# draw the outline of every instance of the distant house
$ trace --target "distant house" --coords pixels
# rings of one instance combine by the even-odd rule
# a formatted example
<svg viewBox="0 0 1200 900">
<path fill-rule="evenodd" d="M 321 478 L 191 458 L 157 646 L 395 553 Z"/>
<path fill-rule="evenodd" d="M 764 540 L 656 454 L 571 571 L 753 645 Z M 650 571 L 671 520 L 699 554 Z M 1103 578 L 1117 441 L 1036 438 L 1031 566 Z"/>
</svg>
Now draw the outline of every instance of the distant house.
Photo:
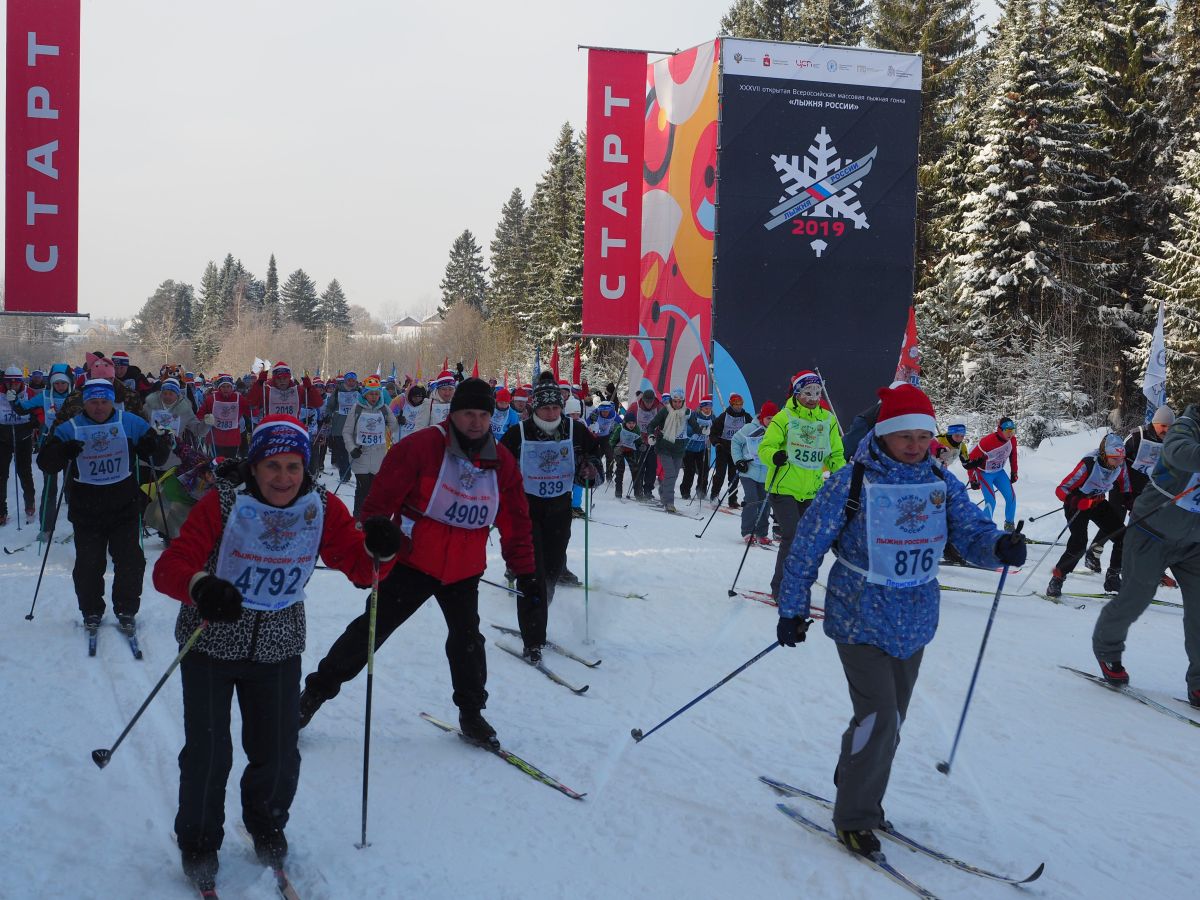
<svg viewBox="0 0 1200 900">
<path fill-rule="evenodd" d="M 395 340 L 411 339 L 419 335 L 424 329 L 441 324 L 441 320 L 436 312 L 425 319 L 420 321 L 409 315 L 391 325 L 389 329 L 390 333 Z"/>
</svg>

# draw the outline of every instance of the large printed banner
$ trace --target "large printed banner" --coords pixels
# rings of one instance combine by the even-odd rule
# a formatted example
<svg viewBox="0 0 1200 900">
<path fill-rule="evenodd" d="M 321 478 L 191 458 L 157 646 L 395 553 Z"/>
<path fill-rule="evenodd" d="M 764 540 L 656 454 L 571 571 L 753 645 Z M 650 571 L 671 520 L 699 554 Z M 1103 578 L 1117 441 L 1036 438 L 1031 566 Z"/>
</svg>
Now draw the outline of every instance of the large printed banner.
<svg viewBox="0 0 1200 900">
<path fill-rule="evenodd" d="M 642 211 L 641 183 L 646 56 L 644 52 L 592 49 L 589 54 L 583 285 L 583 332 L 587 334 L 634 335 L 638 314 Z"/>
<path fill-rule="evenodd" d="M 723 393 L 740 392 L 753 409 L 767 399 L 785 400 L 791 375 L 802 369 L 820 369 L 843 425 L 875 399 L 874 390 L 891 382 L 896 366 L 896 347 L 904 334 L 913 292 L 917 155 L 921 94 L 921 57 L 876 51 L 728 39 L 722 42 L 720 193 L 714 300 L 716 380 Z"/>
<path fill-rule="evenodd" d="M 645 140 L 643 164 L 639 339 L 630 343 L 629 382 L 631 394 L 644 387 L 662 393 L 676 387 L 684 388 L 689 406 L 714 390 L 709 375 L 711 342 L 713 242 L 716 217 L 716 193 L 718 96 L 717 41 L 713 41 L 672 55 L 647 66 L 643 110 Z"/>
<path fill-rule="evenodd" d="M 8 0 L 7 21 L 5 310 L 11 312 L 77 312 L 78 287 L 78 245 L 80 0 Z"/>
</svg>

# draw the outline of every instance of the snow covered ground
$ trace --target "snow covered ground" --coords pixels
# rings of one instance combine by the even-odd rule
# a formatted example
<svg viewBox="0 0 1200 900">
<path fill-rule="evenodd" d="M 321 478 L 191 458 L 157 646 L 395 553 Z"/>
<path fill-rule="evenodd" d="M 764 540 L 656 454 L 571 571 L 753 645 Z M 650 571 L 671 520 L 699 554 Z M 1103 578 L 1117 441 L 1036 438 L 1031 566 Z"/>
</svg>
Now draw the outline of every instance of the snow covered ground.
<svg viewBox="0 0 1200 900">
<path fill-rule="evenodd" d="M 720 512 L 702 541 L 694 538 L 703 523 L 613 499 L 610 489 L 597 498 L 596 518 L 629 528 L 590 527 L 590 632 L 595 645 L 584 647 L 584 592 L 562 588 L 551 612 L 551 638 L 604 659 L 592 670 L 548 653 L 549 665 L 590 691 L 578 697 L 490 646 L 489 717 L 507 747 L 588 796 L 578 803 L 420 720 L 419 711 L 453 720 L 441 614 L 432 602 L 392 636 L 376 659 L 368 850 L 354 849 L 359 833 L 365 676 L 324 707 L 301 737 L 302 778 L 288 829 L 295 885 L 304 897 L 885 898 L 911 896 L 836 847 L 797 827 L 773 808 L 778 798 L 755 778 L 765 773 L 826 795 L 850 706 L 834 647 L 815 626 L 804 646 L 778 649 L 661 731 L 635 745 L 630 728 L 649 728 L 774 641 L 775 609 L 726 593 L 742 554 L 737 518 Z M 992 597 L 945 591 L 939 633 L 927 652 L 885 806 L 902 831 L 969 861 L 1023 877 L 1044 859 L 1046 874 L 1026 892 L 1054 900 L 1103 896 L 1189 898 L 1197 895 L 1190 859 L 1200 792 L 1195 766 L 1198 731 L 1058 668 L 1061 663 L 1093 671 L 1089 634 L 1101 602 L 1056 606 L 1035 596 L 1006 596 L 1001 603 L 953 773 L 943 777 L 934 767 L 949 751 Z M 183 719 L 176 673 L 102 772 L 91 762 L 91 749 L 110 746 L 172 659 L 175 603 L 147 588 L 140 617 L 144 661 L 135 661 L 115 627 L 102 628 L 99 655 L 89 660 L 71 585 L 72 547 L 54 544 L 34 622 L 24 621 L 39 570 L 34 550 L 0 558 L 5 610 L 0 635 L 0 797 L 4 898 L 190 897 L 171 837 Z M 1134 628 L 1125 660 L 1135 685 L 1182 711 L 1184 659 L 1179 609 L 1153 606 Z M 1047 443 L 1020 459 L 1021 518 L 1054 508 L 1053 486 L 1100 436 L 1092 432 Z M 364 602 L 339 573 L 317 571 L 309 587 L 307 673 Z M 273 898 L 273 882 L 232 827 L 240 818 L 237 781 L 244 760 L 236 751 L 219 885 L 223 898 Z M 1014 891 L 884 843 L 891 861 L 942 898 L 1010 898 Z M 503 591 L 481 588 L 482 620 L 516 626 L 513 603 Z M 738 586 L 766 590 L 775 554 L 754 547 Z M 942 583 L 993 589 L 995 573 L 944 569 Z M 576 522 L 569 567 L 584 575 L 584 524 Z M 1028 527 L 1030 536 L 1052 539 L 1065 522 L 1056 514 Z M 1067 590 L 1100 591 L 1098 575 L 1069 578 Z M 1024 590 L 1044 590 L 1055 549 Z M 1009 578 L 1014 590 L 1046 548 L 1034 546 L 1026 570 Z M 498 547 L 492 553 L 487 577 L 503 580 Z M 797 799 L 805 814 L 827 822 L 822 809 Z M 0 536 L 12 548 L 19 539 L 11 523 Z M 646 599 L 618 597 L 598 589 L 646 593 Z"/>
</svg>

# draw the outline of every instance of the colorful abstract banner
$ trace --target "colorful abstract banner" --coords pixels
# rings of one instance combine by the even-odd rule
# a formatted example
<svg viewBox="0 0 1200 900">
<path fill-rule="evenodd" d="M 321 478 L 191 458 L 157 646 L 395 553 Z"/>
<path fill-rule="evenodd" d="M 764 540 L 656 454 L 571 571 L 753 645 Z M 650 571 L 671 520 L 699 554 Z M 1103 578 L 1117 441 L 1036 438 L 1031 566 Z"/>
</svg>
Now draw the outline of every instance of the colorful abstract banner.
<svg viewBox="0 0 1200 900">
<path fill-rule="evenodd" d="M 642 210 L 641 184 L 646 53 L 592 49 L 589 55 L 582 316 L 584 334 L 634 335 L 638 313 Z"/>
<path fill-rule="evenodd" d="M 710 378 L 712 329 L 713 245 L 716 214 L 718 99 L 717 40 L 673 54 L 646 67 L 644 107 L 644 145 L 640 284 L 639 339 L 630 342 L 629 381 L 631 394 L 646 387 L 660 393 L 683 387 L 688 405 L 714 392 Z"/>
<path fill-rule="evenodd" d="M 80 0 L 7 0 L 7 28 L 5 311 L 76 313 L 78 298 Z"/>
<path fill-rule="evenodd" d="M 727 39 L 722 42 L 720 196 L 713 309 L 717 385 L 724 393 L 741 392 L 749 407 L 787 399 L 792 373 L 815 368 L 824 376 L 835 411 L 845 423 L 875 400 L 875 389 L 888 384 L 896 371 L 897 338 L 905 332 L 913 301 L 918 136 L 921 104 L 921 59 L 915 55 L 808 45 Z"/>
</svg>

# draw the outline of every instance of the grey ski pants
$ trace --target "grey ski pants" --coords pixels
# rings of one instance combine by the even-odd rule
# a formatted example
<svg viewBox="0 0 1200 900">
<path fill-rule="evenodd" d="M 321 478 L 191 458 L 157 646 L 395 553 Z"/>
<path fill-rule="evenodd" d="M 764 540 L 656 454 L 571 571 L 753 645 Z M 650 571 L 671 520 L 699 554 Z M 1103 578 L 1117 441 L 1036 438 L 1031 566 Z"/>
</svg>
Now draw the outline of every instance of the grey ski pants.
<svg viewBox="0 0 1200 900">
<path fill-rule="evenodd" d="M 1147 608 L 1168 567 L 1178 581 L 1184 606 L 1183 622 L 1184 646 L 1188 659 L 1186 678 L 1188 691 L 1200 689 L 1200 544 L 1176 541 L 1150 533 L 1142 527 L 1134 527 L 1126 533 L 1120 594 L 1102 608 L 1094 628 L 1092 639 L 1094 653 L 1098 660 L 1113 661 L 1121 658 L 1129 629 Z"/>
<path fill-rule="evenodd" d="M 664 505 L 674 505 L 676 481 L 682 466 L 682 457 L 677 458 L 666 453 L 660 453 L 657 460 L 661 465 L 663 474 L 659 486 L 659 495 Z"/>
<path fill-rule="evenodd" d="M 923 654 L 923 648 L 907 659 L 899 659 L 870 644 L 838 644 L 837 648 L 848 683 L 854 714 L 842 739 L 841 753 L 835 774 L 837 790 L 833 819 L 835 827 L 840 830 L 879 829 L 883 819 L 882 800 L 887 788 L 894 756 L 900 740 L 900 732 L 917 678 Z"/>
</svg>

